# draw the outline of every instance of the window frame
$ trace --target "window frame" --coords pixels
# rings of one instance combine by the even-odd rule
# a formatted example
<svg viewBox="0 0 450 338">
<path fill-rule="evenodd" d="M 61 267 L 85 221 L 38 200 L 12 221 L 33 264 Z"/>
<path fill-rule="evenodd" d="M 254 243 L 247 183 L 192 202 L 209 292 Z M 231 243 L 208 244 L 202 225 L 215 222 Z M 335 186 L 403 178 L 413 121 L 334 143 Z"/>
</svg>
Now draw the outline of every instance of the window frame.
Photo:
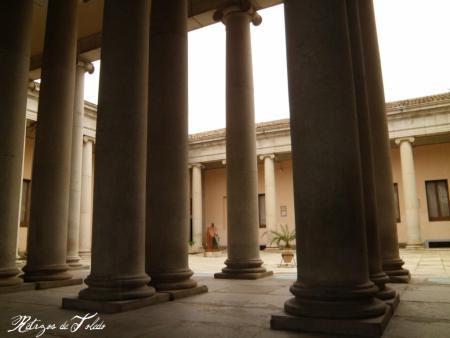
<svg viewBox="0 0 450 338">
<path fill-rule="evenodd" d="M 24 219 L 22 223 L 22 201 L 24 197 L 24 196 L 21 195 L 21 202 L 20 200 L 21 205 L 21 209 L 19 217 L 20 227 L 21 227 L 25 228 L 29 226 L 30 220 L 30 209 L 31 189 L 31 180 L 29 179 L 23 179 L 22 184 L 22 193 L 23 191 L 23 187 L 27 184 L 26 194 L 25 199 L 25 204 Z"/>
<path fill-rule="evenodd" d="M 439 179 L 437 180 L 429 180 L 425 181 L 425 192 L 427 200 L 427 207 L 428 219 L 430 222 L 443 221 L 450 221 L 450 215 L 448 216 L 442 216 L 441 207 L 439 202 L 439 198 L 437 186 L 439 182 L 444 182 L 445 190 L 446 188 L 447 198 L 447 203 L 450 210 L 450 201 L 449 197 L 448 180 L 446 179 Z M 435 195 L 437 208 L 439 216 L 435 217 L 430 216 L 429 203 L 429 198 L 427 190 L 427 184 L 434 184 L 435 186 Z"/>
<path fill-rule="evenodd" d="M 396 196 L 396 202 L 395 200 L 396 206 L 396 208 L 398 217 L 396 217 L 396 223 L 401 223 L 400 205 L 399 201 L 398 184 L 399 183 L 394 183 L 394 199 Z"/>
<path fill-rule="evenodd" d="M 267 228 L 267 222 L 266 218 L 267 216 L 265 206 L 265 197 L 266 199 L 265 193 L 260 193 L 262 194 L 258 194 L 258 220 L 259 228 Z M 264 218 L 266 221 L 264 225 L 262 222 L 261 212 L 260 203 L 261 205 L 260 199 L 263 198 L 264 198 L 263 205 L 264 203 Z"/>
</svg>

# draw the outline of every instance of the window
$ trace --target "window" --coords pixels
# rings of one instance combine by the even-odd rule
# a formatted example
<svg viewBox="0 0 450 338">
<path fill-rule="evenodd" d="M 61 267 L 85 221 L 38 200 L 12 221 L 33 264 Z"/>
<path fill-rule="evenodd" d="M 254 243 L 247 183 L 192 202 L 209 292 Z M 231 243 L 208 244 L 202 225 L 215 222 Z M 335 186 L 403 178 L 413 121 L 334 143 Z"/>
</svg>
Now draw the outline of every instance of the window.
<svg viewBox="0 0 450 338">
<path fill-rule="evenodd" d="M 399 201 L 398 188 L 398 184 L 396 183 L 394 183 L 394 197 L 395 201 L 394 202 L 395 204 L 396 222 L 399 223 L 401 222 L 400 215 Z"/>
<path fill-rule="evenodd" d="M 31 181 L 29 180 L 23 180 L 22 189 L 21 201 L 20 220 L 20 226 L 23 227 L 27 227 L 29 224 L 29 213 L 30 189 Z"/>
<path fill-rule="evenodd" d="M 448 184 L 447 180 L 435 180 L 431 181 L 426 181 L 426 190 L 428 209 L 429 221 L 435 221 L 450 220 L 450 209 L 449 205 Z"/>
<path fill-rule="evenodd" d="M 259 194 L 258 197 L 259 216 L 259 227 L 262 228 L 266 228 L 266 220 L 265 201 L 265 194 Z"/>
</svg>

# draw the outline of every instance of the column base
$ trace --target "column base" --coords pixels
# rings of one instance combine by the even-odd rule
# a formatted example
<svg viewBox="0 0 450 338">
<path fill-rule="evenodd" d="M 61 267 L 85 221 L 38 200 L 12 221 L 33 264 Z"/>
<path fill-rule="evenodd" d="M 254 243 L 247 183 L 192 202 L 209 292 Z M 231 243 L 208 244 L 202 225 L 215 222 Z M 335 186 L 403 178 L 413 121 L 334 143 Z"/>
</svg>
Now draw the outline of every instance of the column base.
<svg viewBox="0 0 450 338">
<path fill-rule="evenodd" d="M 283 330 L 326 334 L 337 335 L 346 335 L 350 334 L 356 336 L 374 336 L 378 337 L 382 335 L 388 323 L 392 316 L 392 309 L 388 306 L 387 309 L 383 315 L 377 317 L 366 319 L 340 319 L 318 318 L 299 316 L 295 316 L 284 313 L 272 315 L 270 323 L 271 329 L 278 330 Z"/>
<path fill-rule="evenodd" d="M 407 284 L 411 280 L 411 276 L 409 270 L 403 269 L 395 271 L 385 271 L 386 273 L 389 277 L 389 283 L 403 283 Z"/>
<path fill-rule="evenodd" d="M 24 274 L 23 278 L 25 282 L 36 282 L 53 281 L 68 280 L 72 278 L 72 275 L 67 272 L 68 268 L 67 264 L 54 265 L 31 267 L 28 264 L 23 268 Z"/>
<path fill-rule="evenodd" d="M 67 256 L 66 259 L 66 263 L 69 265 L 74 265 L 78 264 L 78 263 L 81 259 L 81 257 L 77 255 L 75 256 Z"/>
<path fill-rule="evenodd" d="M 388 299 L 389 300 L 384 300 L 385 303 L 390 306 L 394 314 L 400 302 L 400 298 L 398 293 L 396 293 L 394 298 Z"/>
<path fill-rule="evenodd" d="M 405 248 L 409 250 L 412 250 L 423 249 L 424 247 L 423 243 L 413 244 L 408 244 L 408 242 Z"/>
<path fill-rule="evenodd" d="M 83 284 L 83 279 L 81 278 L 69 278 L 71 279 L 60 280 L 46 281 L 42 281 L 36 282 L 36 289 L 43 290 L 41 289 L 46 289 L 62 287 L 77 285 Z"/>
<path fill-rule="evenodd" d="M 147 285 L 150 279 L 146 274 L 131 276 L 116 277 L 106 276 L 96 277 L 91 274 L 86 278 L 85 283 L 89 286 L 79 292 L 79 298 L 85 300 L 105 302 L 108 301 L 123 301 L 135 299 L 146 298 L 153 296 L 155 293 L 155 289 Z"/>
<path fill-rule="evenodd" d="M 384 286 L 384 288 L 378 291 L 375 297 L 386 302 L 387 301 L 394 299 L 398 296 L 396 291 L 390 287 Z"/>
<path fill-rule="evenodd" d="M 197 287 L 197 282 L 190 278 L 193 274 L 192 270 L 188 269 L 183 270 L 168 272 L 148 272 L 151 278 L 150 285 L 154 287 L 158 292 L 173 291 L 192 289 Z"/>
<path fill-rule="evenodd" d="M 407 283 L 410 281 L 411 277 L 409 270 L 402 268 L 404 261 L 399 258 L 394 259 L 383 259 L 382 266 L 384 272 L 388 275 L 389 279 L 389 283 Z"/>
<path fill-rule="evenodd" d="M 166 293 L 156 293 L 149 297 L 131 299 L 116 301 L 94 300 L 75 298 L 62 298 L 62 308 L 67 309 L 103 313 L 118 313 L 137 309 L 148 306 L 170 301 L 170 295 Z"/>
<path fill-rule="evenodd" d="M 169 294 L 170 300 L 174 300 L 182 298 L 184 298 L 208 292 L 208 289 L 206 285 L 200 285 L 202 286 L 197 286 L 192 288 L 176 290 L 165 291 L 161 291 L 161 293 Z"/>
<path fill-rule="evenodd" d="M 23 283 L 23 279 L 19 277 L 20 273 L 21 273 L 20 270 L 15 267 L 12 267 L 14 268 L 0 270 L 0 288 L 14 286 L 19 285 Z"/>
<path fill-rule="evenodd" d="M 79 254 L 82 259 L 84 256 L 84 258 L 91 257 L 91 251 L 89 250 L 85 250 L 87 251 L 79 251 Z"/>
<path fill-rule="evenodd" d="M 267 277 L 273 276 L 273 271 L 253 272 L 244 272 L 246 271 L 239 272 L 235 272 L 231 273 L 222 271 L 224 272 L 216 273 L 214 274 L 214 278 L 217 279 L 231 279 L 250 280 L 254 280 Z"/>
<path fill-rule="evenodd" d="M 25 291 L 32 290 L 36 289 L 36 284 L 34 283 L 23 283 L 23 280 L 21 284 L 20 284 L 9 286 L 0 286 L 0 294 L 10 293 L 19 292 Z"/>
<path fill-rule="evenodd" d="M 257 258 L 256 259 L 228 258 L 225 262 L 226 267 L 222 269 L 222 272 L 214 274 L 214 278 L 219 279 L 235 279 L 254 280 L 274 275 L 272 271 L 267 271 L 263 266 L 262 268 L 263 262 L 261 259 Z"/>
</svg>

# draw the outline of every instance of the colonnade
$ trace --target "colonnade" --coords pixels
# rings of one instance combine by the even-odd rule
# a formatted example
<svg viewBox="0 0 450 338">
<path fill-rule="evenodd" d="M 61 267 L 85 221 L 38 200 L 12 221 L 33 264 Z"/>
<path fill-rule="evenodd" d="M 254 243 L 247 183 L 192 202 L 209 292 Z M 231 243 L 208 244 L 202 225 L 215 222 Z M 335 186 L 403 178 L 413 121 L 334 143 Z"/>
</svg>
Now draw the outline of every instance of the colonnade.
<svg viewBox="0 0 450 338">
<path fill-rule="evenodd" d="M 272 317 L 272 327 L 278 329 L 297 329 L 330 333 L 379 333 L 392 314 L 396 293 L 384 286 L 387 279 L 405 281 L 410 277 L 399 256 L 395 221 L 391 171 L 381 71 L 372 1 L 349 1 L 285 0 L 285 7 L 297 243 L 303 248 L 297 251 L 298 279 L 290 288 L 295 297 L 285 303 L 285 314 Z M 173 298 L 206 291 L 193 280 L 188 264 L 187 79 L 187 0 L 107 1 L 103 15 L 102 47 L 95 163 L 92 268 L 78 297 L 64 302 L 66 308 L 101 309 L 112 304 L 123 309 L 152 303 L 161 291 Z M 34 164 L 27 263 L 24 278 L 27 282 L 71 280 L 66 259 L 69 248 L 69 263 L 77 261 L 78 231 L 73 220 L 87 208 L 78 198 L 89 176 L 80 165 L 81 145 L 79 111 L 74 115 L 75 92 L 81 93 L 81 69 L 76 92 L 77 0 L 49 0 Z M 258 237 L 257 167 L 250 32 L 250 23 L 259 24 L 261 19 L 249 2 L 241 1 L 237 5 L 216 11 L 214 18 L 223 22 L 227 30 L 226 147 L 228 217 L 228 256 L 225 267 L 215 278 L 252 279 L 270 275 L 260 259 Z M 20 171 L 28 65 L 32 0 L 8 1 L 9 9 L 0 11 L 0 22 L 21 29 L 3 29 L 0 42 L 6 52 L 0 55 L 0 74 L 7 74 L 14 85 L 0 91 L 0 104 L 4 105 L 15 129 L 10 133 L 4 127 L 7 142 L 0 140 L 0 160 L 9 170 L 2 171 L 0 181 L 12 193 L 0 197 L 1 218 L 0 230 L 7 240 L 0 254 L 0 286 L 20 283 L 15 265 L 16 223 Z M 267 155 L 264 159 L 272 222 L 274 209 L 273 157 Z M 407 147 L 401 143 L 405 159 L 409 156 Z M 198 199 L 198 171 L 196 177 L 196 194 Z"/>
</svg>

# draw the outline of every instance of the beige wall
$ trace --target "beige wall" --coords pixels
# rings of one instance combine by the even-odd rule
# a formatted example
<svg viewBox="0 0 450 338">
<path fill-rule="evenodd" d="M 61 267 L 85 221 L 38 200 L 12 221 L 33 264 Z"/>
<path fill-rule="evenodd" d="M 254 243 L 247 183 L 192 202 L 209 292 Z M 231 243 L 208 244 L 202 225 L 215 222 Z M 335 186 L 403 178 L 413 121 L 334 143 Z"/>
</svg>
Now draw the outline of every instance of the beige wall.
<svg viewBox="0 0 450 338">
<path fill-rule="evenodd" d="M 417 191 L 419 202 L 419 206 L 421 230 L 421 236 L 422 240 L 450 240 L 450 221 L 429 221 L 428 217 L 427 200 L 425 186 L 425 181 L 446 179 L 450 181 L 450 143 L 417 146 L 413 146 L 413 152 L 416 176 Z M 399 185 L 400 213 L 401 221 L 398 225 L 399 242 L 406 242 L 406 226 L 404 222 L 403 196 L 401 175 L 400 156 L 398 148 L 392 149 L 392 156 L 394 180 Z"/>
<path fill-rule="evenodd" d="M 227 225 L 226 214 L 226 171 L 224 167 L 217 169 L 205 169 L 203 172 L 203 186 L 204 222 L 206 226 L 213 222 L 218 229 L 221 240 L 221 245 L 227 245 L 227 236 L 226 229 Z M 277 225 L 286 224 L 291 228 L 295 227 L 294 220 L 293 189 L 291 160 L 276 162 L 275 168 L 276 172 L 277 212 Z M 258 193 L 264 193 L 264 167 L 262 163 L 258 163 Z M 260 244 L 266 244 L 266 237 L 262 234 L 268 230 L 263 228 L 260 231 Z M 280 216 L 280 206 L 286 206 L 287 212 L 285 217 Z"/>
<path fill-rule="evenodd" d="M 420 206 L 421 234 L 423 240 L 429 240 L 450 239 L 450 221 L 429 222 L 428 218 L 427 203 L 425 188 L 425 180 L 446 179 L 450 181 L 450 143 L 437 144 L 420 146 L 414 146 L 413 151 L 417 182 L 417 189 Z M 204 227 L 214 222 L 218 229 L 221 240 L 221 245 L 227 246 L 226 187 L 226 172 L 224 167 L 216 169 L 203 169 L 203 203 Z M 277 201 L 277 225 L 286 224 L 292 229 L 295 225 L 293 193 L 292 164 L 290 160 L 284 160 L 275 162 L 275 169 Z M 404 222 L 404 214 L 400 156 L 398 147 L 394 146 L 391 150 L 394 183 L 398 184 L 401 223 L 398 223 L 398 232 L 399 242 L 406 243 L 406 226 Z M 24 179 L 31 179 L 32 169 L 32 158 L 35 140 L 27 137 L 24 168 Z M 264 193 L 264 164 L 258 163 L 258 193 Z M 26 245 L 27 228 L 19 228 L 19 250 L 25 251 Z M 268 229 L 260 229 L 260 243 L 265 245 L 267 241 L 262 234 Z M 286 206 L 287 212 L 286 217 L 281 216 L 281 206 Z"/>
</svg>

